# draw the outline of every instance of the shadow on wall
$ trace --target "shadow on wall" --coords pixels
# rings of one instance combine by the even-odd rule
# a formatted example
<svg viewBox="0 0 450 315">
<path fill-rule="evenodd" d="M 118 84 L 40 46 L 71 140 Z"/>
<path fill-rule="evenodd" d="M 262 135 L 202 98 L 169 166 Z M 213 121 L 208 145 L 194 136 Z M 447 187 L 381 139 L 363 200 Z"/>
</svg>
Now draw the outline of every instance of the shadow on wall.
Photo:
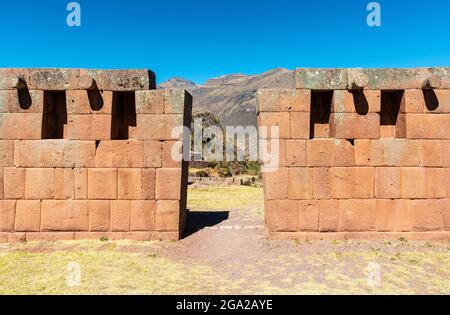
<svg viewBox="0 0 450 315">
<path fill-rule="evenodd" d="M 137 125 L 136 103 L 135 100 L 135 92 L 113 92 L 112 115 L 111 140 L 129 140 L 129 127 L 136 127 Z"/>
<path fill-rule="evenodd" d="M 367 115 L 369 111 L 369 105 L 366 97 L 363 90 L 353 90 L 352 93 L 355 106 L 355 111 L 360 115 Z"/>
<path fill-rule="evenodd" d="M 229 211 L 188 211 L 187 218 L 187 226 L 184 233 L 183 238 L 185 238 L 207 227 L 211 227 L 219 224 L 224 221 L 228 219 L 229 215 Z"/>
<path fill-rule="evenodd" d="M 103 108 L 104 104 L 104 101 L 101 93 L 99 89 L 97 88 L 95 88 L 87 91 L 89 102 L 90 108 L 94 111 L 99 111 Z"/>
<path fill-rule="evenodd" d="M 66 91 L 44 91 L 44 107 L 43 112 L 42 131 L 41 139 L 64 139 L 64 127 L 67 123 L 67 116 L 66 95 Z"/>
<path fill-rule="evenodd" d="M 28 88 L 25 84 L 25 87 L 17 89 L 17 94 L 19 102 L 19 105 L 22 110 L 27 110 L 31 107 L 32 103 L 32 99 Z"/>
<path fill-rule="evenodd" d="M 439 108 L 439 101 L 434 90 L 430 89 L 428 90 L 423 90 L 423 93 L 426 106 L 429 111 L 433 111 Z"/>
</svg>

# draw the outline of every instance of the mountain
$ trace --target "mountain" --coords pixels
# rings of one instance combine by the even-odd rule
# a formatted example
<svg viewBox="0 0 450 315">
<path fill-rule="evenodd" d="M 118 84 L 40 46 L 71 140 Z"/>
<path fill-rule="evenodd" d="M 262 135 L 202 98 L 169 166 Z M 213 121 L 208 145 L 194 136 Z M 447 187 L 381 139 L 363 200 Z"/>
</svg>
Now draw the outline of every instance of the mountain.
<svg viewBox="0 0 450 315">
<path fill-rule="evenodd" d="M 160 88 L 167 89 L 171 89 L 169 88 L 176 89 L 182 89 L 190 91 L 193 90 L 198 87 L 194 82 L 181 78 L 175 77 L 159 85 Z"/>
<path fill-rule="evenodd" d="M 256 90 L 263 88 L 294 88 L 294 76 L 292 71 L 285 69 L 279 68 L 257 75 L 232 74 L 210 79 L 203 85 L 198 85 L 191 81 L 181 78 L 173 78 L 161 84 L 159 88 L 180 88 L 189 91 L 193 96 L 193 112 L 195 113 L 208 111 L 217 116 L 223 126 L 253 125 L 256 126 Z"/>
</svg>

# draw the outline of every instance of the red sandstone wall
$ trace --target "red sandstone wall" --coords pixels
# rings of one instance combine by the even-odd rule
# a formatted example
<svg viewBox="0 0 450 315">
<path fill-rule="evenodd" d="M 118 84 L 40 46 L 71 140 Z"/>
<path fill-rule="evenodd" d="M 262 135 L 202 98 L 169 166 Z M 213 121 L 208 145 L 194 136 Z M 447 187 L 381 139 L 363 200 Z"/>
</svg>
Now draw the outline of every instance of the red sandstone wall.
<svg viewBox="0 0 450 315">
<path fill-rule="evenodd" d="M 450 239 L 450 113 L 450 68 L 434 69 L 394 69 L 372 70 L 320 69 L 299 69 L 296 73 L 296 89 L 259 91 L 259 126 L 280 126 L 280 166 L 276 171 L 264 173 L 266 222 L 271 238 L 393 238 L 404 237 L 426 239 Z M 325 91 L 333 91 L 331 102 L 326 102 L 316 96 Z M 324 102 L 330 107 L 329 113 L 323 112 Z M 352 91 L 354 84 L 360 88 Z"/>
<path fill-rule="evenodd" d="M 192 97 L 183 90 L 154 90 L 155 83 L 153 73 L 140 70 L 106 71 L 67 69 L 1 69 L 0 74 L 0 241 L 20 241 L 100 238 L 119 239 L 126 238 L 142 240 L 155 239 L 178 239 L 185 225 L 186 211 L 187 163 L 174 161 L 170 155 L 171 146 L 176 140 L 171 137 L 172 127 L 190 124 Z M 66 105 L 56 104 L 53 108 L 45 91 L 65 91 Z M 125 101 L 118 101 L 120 92 L 129 91 L 134 102 L 125 97 Z M 42 139 L 55 136 L 61 139 Z M 58 115 L 53 113 L 57 107 Z"/>
</svg>

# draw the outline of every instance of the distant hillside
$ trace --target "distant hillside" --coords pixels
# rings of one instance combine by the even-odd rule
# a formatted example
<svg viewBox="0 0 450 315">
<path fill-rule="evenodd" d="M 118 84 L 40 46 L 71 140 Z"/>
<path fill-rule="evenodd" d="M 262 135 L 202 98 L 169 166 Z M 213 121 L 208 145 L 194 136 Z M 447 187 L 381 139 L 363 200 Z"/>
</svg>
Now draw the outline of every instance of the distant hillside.
<svg viewBox="0 0 450 315">
<path fill-rule="evenodd" d="M 194 99 L 193 109 L 194 113 L 208 111 L 216 115 L 220 120 L 222 125 L 256 125 L 256 90 L 263 88 L 293 88 L 294 82 L 293 71 L 281 68 L 268 71 L 259 75 L 254 75 L 232 74 L 210 79 L 203 85 L 198 85 L 191 81 L 181 78 L 174 78 L 160 84 L 160 88 L 179 88 L 187 90 L 193 95 Z"/>
</svg>

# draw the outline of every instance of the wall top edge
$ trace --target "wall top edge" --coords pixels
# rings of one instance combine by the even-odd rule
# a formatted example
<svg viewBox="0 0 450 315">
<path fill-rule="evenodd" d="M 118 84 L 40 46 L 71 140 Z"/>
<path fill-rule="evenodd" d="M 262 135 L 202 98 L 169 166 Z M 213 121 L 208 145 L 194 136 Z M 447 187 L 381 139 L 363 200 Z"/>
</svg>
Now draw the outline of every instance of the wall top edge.
<svg viewBox="0 0 450 315">
<path fill-rule="evenodd" d="M 156 79 L 153 71 L 146 69 L 127 69 L 111 70 L 103 69 L 99 70 L 93 69 L 65 68 L 0 68 L 0 89 L 8 89 L 23 88 L 43 90 L 58 90 L 81 89 L 94 89 L 120 91 L 147 90 L 156 88 Z"/>
<path fill-rule="evenodd" d="M 298 71 L 300 70 L 304 71 L 325 70 L 363 70 L 376 71 L 397 70 L 415 70 L 420 69 L 418 70 L 427 69 L 443 69 L 449 71 L 450 71 L 450 66 L 444 66 L 440 67 L 409 67 L 404 68 L 398 67 L 389 68 L 387 67 L 383 68 L 359 67 L 346 67 L 348 68 L 343 67 L 339 68 L 339 67 L 334 68 L 330 67 L 331 68 L 325 67 L 326 68 L 316 67 L 298 67 L 294 70 Z"/>
<path fill-rule="evenodd" d="M 295 88 L 300 89 L 365 89 L 445 89 L 450 89 L 450 67 L 423 67 L 421 68 L 297 68 L 295 71 Z"/>
<path fill-rule="evenodd" d="M 89 71 L 110 72 L 137 71 L 150 71 L 151 73 L 151 70 L 147 68 L 125 68 L 117 69 L 113 68 L 109 69 L 85 68 L 57 67 L 0 67 L 0 71 L 9 70 L 27 70 L 31 71 L 38 70 L 47 70 L 49 71 L 58 70 L 79 71 L 84 70 Z"/>
</svg>

